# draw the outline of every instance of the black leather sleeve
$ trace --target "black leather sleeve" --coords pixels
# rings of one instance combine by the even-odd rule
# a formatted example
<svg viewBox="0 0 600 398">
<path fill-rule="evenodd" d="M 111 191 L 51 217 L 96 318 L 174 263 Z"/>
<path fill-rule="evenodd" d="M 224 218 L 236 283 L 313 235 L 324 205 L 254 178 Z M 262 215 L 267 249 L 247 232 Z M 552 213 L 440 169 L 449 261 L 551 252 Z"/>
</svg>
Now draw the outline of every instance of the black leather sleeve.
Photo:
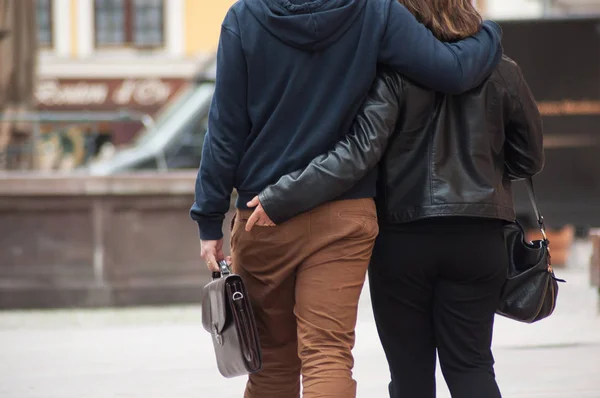
<svg viewBox="0 0 600 398">
<path fill-rule="evenodd" d="M 510 115 L 510 120 L 505 131 L 506 136 L 505 145 L 505 165 L 511 179 L 516 180 L 534 176 L 543 169 L 545 160 L 543 145 L 543 131 L 542 120 L 535 99 L 526 82 L 518 65 L 514 64 L 514 71 L 511 79 L 512 103 L 512 111 Z"/>
<path fill-rule="evenodd" d="M 268 187 L 259 194 L 260 201 L 267 214 L 275 224 L 279 224 L 299 214 L 340 196 L 364 177 L 381 159 L 388 143 L 388 139 L 394 131 L 399 112 L 399 100 L 402 89 L 402 78 L 393 72 L 382 72 L 377 77 L 361 109 L 357 115 L 350 132 L 330 151 L 313 159 L 306 168 L 283 176 L 277 183 Z"/>
</svg>

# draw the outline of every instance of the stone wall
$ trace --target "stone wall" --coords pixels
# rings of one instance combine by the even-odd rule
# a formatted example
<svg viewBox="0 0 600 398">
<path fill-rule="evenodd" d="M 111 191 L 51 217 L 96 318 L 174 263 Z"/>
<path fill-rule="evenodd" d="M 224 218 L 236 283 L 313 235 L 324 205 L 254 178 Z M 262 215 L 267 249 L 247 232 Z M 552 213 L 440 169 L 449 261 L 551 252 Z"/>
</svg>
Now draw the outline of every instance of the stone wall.
<svg viewBox="0 0 600 398">
<path fill-rule="evenodd" d="M 202 288 L 209 278 L 209 274 L 201 260 L 197 227 L 187 214 L 192 203 L 195 173 L 178 173 L 156 174 L 152 173 L 104 177 L 72 176 L 8 175 L 0 176 L 0 308 L 108 306 L 199 302 Z"/>
</svg>

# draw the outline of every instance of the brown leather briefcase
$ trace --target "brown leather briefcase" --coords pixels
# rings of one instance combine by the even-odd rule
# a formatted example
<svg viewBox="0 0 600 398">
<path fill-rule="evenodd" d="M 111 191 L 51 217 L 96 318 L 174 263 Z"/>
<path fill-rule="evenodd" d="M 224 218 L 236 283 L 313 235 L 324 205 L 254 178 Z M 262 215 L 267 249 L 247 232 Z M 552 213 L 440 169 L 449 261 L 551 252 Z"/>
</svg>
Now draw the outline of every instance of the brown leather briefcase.
<svg viewBox="0 0 600 398">
<path fill-rule="evenodd" d="M 211 334 L 216 356 L 218 368 L 221 374 L 228 378 L 255 373 L 261 370 L 262 360 L 259 340 L 255 320 L 244 283 L 240 275 L 232 274 L 226 262 L 219 263 L 221 271 L 213 273 L 213 280 L 204 287 L 202 303 L 202 319 L 203 327 Z"/>
</svg>

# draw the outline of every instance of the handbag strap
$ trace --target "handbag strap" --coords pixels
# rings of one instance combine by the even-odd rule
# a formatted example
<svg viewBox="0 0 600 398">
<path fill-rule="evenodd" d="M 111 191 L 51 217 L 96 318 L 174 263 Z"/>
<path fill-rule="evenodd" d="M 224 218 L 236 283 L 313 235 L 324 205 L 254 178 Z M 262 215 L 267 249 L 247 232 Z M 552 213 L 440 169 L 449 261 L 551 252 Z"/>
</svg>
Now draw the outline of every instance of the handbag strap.
<svg viewBox="0 0 600 398">
<path fill-rule="evenodd" d="M 545 228 L 544 219 L 540 212 L 534 188 L 533 179 L 530 177 L 526 179 L 526 183 L 529 196 L 536 215 L 537 221 L 544 240 L 548 246 L 549 243 L 547 237 Z M 556 277 L 553 271 L 550 261 L 550 255 L 548 251 L 548 269 L 551 276 L 555 281 L 559 282 L 566 283 L 566 280 L 560 279 Z M 546 250 L 548 250 L 547 246 Z"/>
<path fill-rule="evenodd" d="M 533 181 L 534 180 L 530 177 L 526 179 L 526 184 L 530 200 L 532 204 L 538 224 L 544 240 L 548 241 L 545 228 L 544 219 L 540 211 L 534 187 Z"/>
</svg>

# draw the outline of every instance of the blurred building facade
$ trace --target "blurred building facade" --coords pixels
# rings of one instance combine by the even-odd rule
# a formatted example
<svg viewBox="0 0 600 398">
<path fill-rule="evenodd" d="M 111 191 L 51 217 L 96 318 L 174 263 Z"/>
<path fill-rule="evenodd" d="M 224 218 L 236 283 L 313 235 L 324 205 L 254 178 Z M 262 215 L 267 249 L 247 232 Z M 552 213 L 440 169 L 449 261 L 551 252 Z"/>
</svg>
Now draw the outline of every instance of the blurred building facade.
<svg viewBox="0 0 600 398">
<path fill-rule="evenodd" d="M 495 19 L 530 19 L 559 16 L 587 16 L 600 14 L 600 0 L 475 0 L 476 4 L 488 18 Z"/>
<path fill-rule="evenodd" d="M 234 0 L 34 0 L 36 4 L 38 42 L 40 47 L 37 85 L 35 95 L 38 111 L 112 111 L 122 109 L 138 111 L 154 115 L 197 73 L 203 62 L 210 58 L 216 49 L 222 19 Z M 127 143 L 134 137 L 140 126 L 113 124 L 99 125 L 101 131 L 110 130 L 113 143 L 117 145 Z"/>
<path fill-rule="evenodd" d="M 188 77 L 193 74 L 198 60 L 215 50 L 221 21 L 234 0 L 37 0 L 38 36 L 41 48 L 40 77 L 95 77 L 152 76 Z"/>
<path fill-rule="evenodd" d="M 33 98 L 38 111 L 54 112 L 111 111 L 126 110 L 140 112 L 154 117 L 179 94 L 206 62 L 213 56 L 217 45 L 221 21 L 234 0 L 22 0 L 35 3 L 37 39 L 39 50 L 36 85 Z M 78 149 L 75 164 L 83 163 L 84 153 L 95 157 L 106 142 L 116 147 L 129 144 L 143 128 L 142 123 L 117 121 L 96 124 L 42 125 L 41 136 L 39 151 L 53 155 L 65 140 Z M 541 18 L 545 16 L 599 12 L 600 0 L 474 0 L 486 18 L 503 19 Z"/>
</svg>

